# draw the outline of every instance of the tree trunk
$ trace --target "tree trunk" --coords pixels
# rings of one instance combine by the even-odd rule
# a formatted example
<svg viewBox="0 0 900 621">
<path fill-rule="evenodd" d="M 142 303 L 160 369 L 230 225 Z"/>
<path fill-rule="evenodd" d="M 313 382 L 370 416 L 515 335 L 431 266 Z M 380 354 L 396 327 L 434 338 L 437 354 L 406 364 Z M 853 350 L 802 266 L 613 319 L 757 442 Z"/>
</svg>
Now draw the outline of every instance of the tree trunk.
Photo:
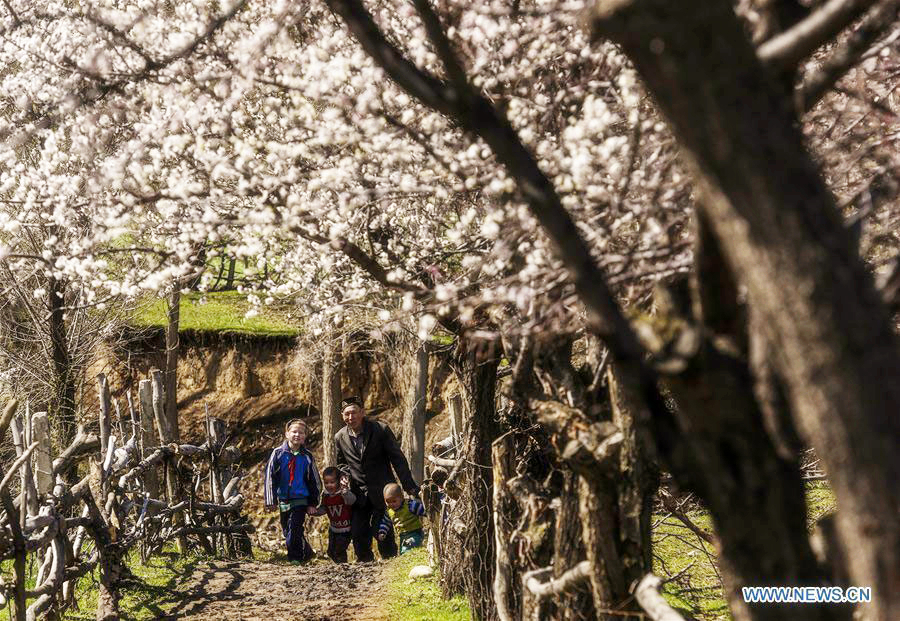
<svg viewBox="0 0 900 621">
<path fill-rule="evenodd" d="M 236 258 L 228 258 L 228 267 L 225 286 L 222 290 L 231 290 L 234 288 L 234 284 L 236 264 Z"/>
<path fill-rule="evenodd" d="M 496 560 L 493 587 L 493 595 L 497 610 L 497 616 L 500 621 L 516 621 L 519 617 L 519 604 L 516 595 L 518 591 L 515 584 L 517 577 L 514 573 L 513 564 L 515 553 L 511 548 L 510 538 L 515 523 L 510 519 L 515 515 L 516 506 L 505 483 L 514 475 L 514 455 L 513 436 L 505 435 L 493 443 L 492 454 L 494 488 L 493 493 L 493 521 L 495 537 Z"/>
<path fill-rule="evenodd" d="M 576 563 L 586 557 L 584 537 L 582 527 L 582 520 L 579 510 L 578 477 L 573 471 L 563 471 L 564 482 L 560 495 L 560 505 L 556 515 L 554 533 L 553 578 L 559 578 Z M 563 621 L 584 621 L 596 618 L 593 598 L 590 590 L 585 584 L 570 593 L 560 594 L 552 603 L 556 609 L 553 618 Z"/>
<path fill-rule="evenodd" d="M 900 417 L 895 416 L 900 397 L 900 355 L 890 319 L 826 187 L 804 147 L 787 95 L 762 67 L 729 2 L 673 3 L 661 0 L 636 0 L 629 2 L 597 2 L 594 15 L 594 28 L 621 43 L 669 120 L 706 199 L 701 204 L 735 273 L 748 290 L 750 303 L 758 309 L 779 355 L 778 363 L 800 431 L 816 447 L 827 468 L 839 503 L 838 530 L 854 584 L 873 587 L 872 603 L 861 607 L 864 619 L 900 619 L 900 499 Z"/>
<path fill-rule="evenodd" d="M 409 463 L 412 475 L 416 482 L 421 483 L 424 479 L 425 410 L 427 394 L 429 356 L 424 342 L 416 351 L 416 370 L 415 381 L 410 407 L 404 414 L 402 437 L 402 447 Z"/>
<path fill-rule="evenodd" d="M 459 502 L 465 503 L 465 520 L 468 525 L 480 525 L 476 528 L 468 528 L 463 538 L 463 582 L 473 618 L 482 621 L 496 619 L 496 611 L 492 596 L 494 567 L 493 497 L 493 479 L 491 467 L 491 445 L 499 434 L 495 403 L 496 391 L 496 375 L 499 357 L 492 344 L 480 345 L 460 336 L 454 356 L 454 363 L 463 391 L 466 435 L 463 455 L 467 461 L 465 487 Z"/>
<path fill-rule="evenodd" d="M 322 367 L 322 404 L 321 411 L 322 441 L 324 456 L 324 463 L 326 467 L 336 465 L 337 453 L 333 438 L 342 426 L 340 411 L 341 389 L 341 368 L 342 364 L 340 352 L 335 352 L 335 345 L 331 342 L 326 345 Z"/>
<path fill-rule="evenodd" d="M 65 292 L 65 281 L 59 280 L 51 276 L 48 280 L 47 293 L 49 338 L 51 353 L 51 365 L 55 427 L 55 441 L 60 450 L 68 446 L 75 437 L 76 421 L 76 379 L 68 346 L 64 314 L 65 301 L 63 296 Z"/>
</svg>

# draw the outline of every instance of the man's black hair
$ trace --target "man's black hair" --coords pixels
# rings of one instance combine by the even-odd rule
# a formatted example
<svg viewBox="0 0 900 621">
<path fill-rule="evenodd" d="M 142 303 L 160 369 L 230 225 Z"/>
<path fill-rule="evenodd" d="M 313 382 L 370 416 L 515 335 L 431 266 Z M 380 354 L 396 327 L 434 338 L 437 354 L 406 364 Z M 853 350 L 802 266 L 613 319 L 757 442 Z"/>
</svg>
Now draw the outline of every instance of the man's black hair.
<svg viewBox="0 0 900 621">
<path fill-rule="evenodd" d="M 363 406 L 361 399 L 357 396 L 348 396 L 341 400 L 340 405 L 342 410 L 348 406 L 355 405 L 362 408 Z"/>
</svg>

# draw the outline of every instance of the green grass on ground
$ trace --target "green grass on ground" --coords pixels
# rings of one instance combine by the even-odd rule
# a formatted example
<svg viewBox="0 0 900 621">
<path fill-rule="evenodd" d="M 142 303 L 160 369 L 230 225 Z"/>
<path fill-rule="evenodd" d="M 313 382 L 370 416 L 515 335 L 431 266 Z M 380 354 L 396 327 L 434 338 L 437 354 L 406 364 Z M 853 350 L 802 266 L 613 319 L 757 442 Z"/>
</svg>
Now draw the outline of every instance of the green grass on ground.
<svg viewBox="0 0 900 621">
<path fill-rule="evenodd" d="M 427 565 L 427 554 L 425 548 L 418 548 L 391 560 L 386 570 L 387 584 L 387 599 L 386 610 L 390 621 L 467 621 L 471 618 L 469 608 L 464 596 L 455 596 L 448 600 L 442 598 L 437 573 L 429 577 L 413 580 L 408 577 L 409 572 L 415 565 Z"/>
<path fill-rule="evenodd" d="M 183 557 L 169 551 L 153 557 L 145 564 L 141 562 L 138 554 L 135 550 L 126 560 L 126 566 L 141 583 L 133 582 L 120 590 L 120 610 L 123 619 L 139 621 L 157 619 L 164 615 L 167 609 L 176 603 L 172 596 L 172 590 L 188 574 L 199 561 L 199 557 L 189 556 Z M 74 621 L 93 620 L 96 616 L 98 589 L 95 570 L 80 579 L 76 585 L 75 594 L 76 605 L 66 610 L 62 616 L 63 621 Z M 11 560 L 2 562 L 0 569 L 8 582 L 12 582 L 13 569 Z M 35 563 L 30 563 L 26 583 L 27 588 L 33 588 L 36 571 Z M 5 618 L 4 613 L 0 611 L 0 618 Z M 34 601 L 29 599 L 28 606 Z"/>
<path fill-rule="evenodd" d="M 219 332 L 267 336 L 296 336 L 301 332 L 282 311 L 266 306 L 261 307 L 258 315 L 245 319 L 245 315 L 251 307 L 246 294 L 235 291 L 226 291 L 203 294 L 194 292 L 183 295 L 181 299 L 180 318 L 180 331 Z M 162 327 L 167 326 L 167 301 L 163 299 L 155 299 L 139 306 L 133 318 L 136 325 Z"/>
<path fill-rule="evenodd" d="M 714 548 L 709 544 L 702 541 L 674 517 L 654 516 L 653 546 L 654 562 L 654 573 L 663 577 L 679 576 L 665 585 L 663 592 L 670 604 L 687 615 L 702 621 L 709 621 L 732 618 L 722 591 Z M 806 490 L 808 527 L 811 531 L 816 522 L 824 516 L 836 510 L 835 496 L 826 481 L 807 483 Z M 688 516 L 697 526 L 711 532 L 713 528 L 708 513 L 701 510 L 687 511 Z"/>
<path fill-rule="evenodd" d="M 181 556 L 173 551 L 168 551 L 148 559 L 146 564 L 141 562 L 138 554 L 135 550 L 130 556 L 127 563 L 128 567 L 140 583 L 133 583 L 120 590 L 119 610 L 123 619 L 138 621 L 157 619 L 163 616 L 177 601 L 172 593 L 176 586 L 186 578 L 201 559 L 195 556 Z M 96 616 L 98 590 L 93 578 L 88 575 L 79 582 L 76 591 L 78 610 L 69 610 L 63 618 L 68 621 L 93 620 Z"/>
<path fill-rule="evenodd" d="M 654 573 L 665 578 L 681 574 L 676 580 L 666 583 L 663 592 L 671 605 L 691 617 L 707 620 L 727 619 L 731 618 L 722 590 L 713 546 L 703 541 L 684 526 L 680 521 L 673 517 L 654 516 L 653 545 Z M 688 516 L 699 528 L 712 532 L 710 519 L 706 511 L 687 511 Z"/>
</svg>

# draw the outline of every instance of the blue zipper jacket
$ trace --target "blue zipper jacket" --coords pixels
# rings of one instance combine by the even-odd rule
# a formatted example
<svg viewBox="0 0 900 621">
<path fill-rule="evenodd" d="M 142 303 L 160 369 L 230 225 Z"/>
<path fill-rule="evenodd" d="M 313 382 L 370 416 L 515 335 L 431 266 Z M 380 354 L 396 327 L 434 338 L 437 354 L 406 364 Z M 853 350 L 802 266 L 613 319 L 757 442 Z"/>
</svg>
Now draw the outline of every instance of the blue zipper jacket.
<svg viewBox="0 0 900 621">
<path fill-rule="evenodd" d="M 313 456 L 304 446 L 294 454 L 286 441 L 279 447 L 274 449 L 271 454 L 266 467 L 264 482 L 264 501 L 266 505 L 275 505 L 278 501 L 305 500 L 309 506 L 318 506 L 322 487 L 321 480 Z"/>
</svg>

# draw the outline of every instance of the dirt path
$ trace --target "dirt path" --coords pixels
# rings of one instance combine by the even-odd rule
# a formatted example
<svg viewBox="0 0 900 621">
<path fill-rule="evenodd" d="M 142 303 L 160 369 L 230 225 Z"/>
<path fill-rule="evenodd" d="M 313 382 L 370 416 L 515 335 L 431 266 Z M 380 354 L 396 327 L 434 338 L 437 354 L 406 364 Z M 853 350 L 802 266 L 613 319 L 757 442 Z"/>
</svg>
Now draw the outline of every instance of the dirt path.
<svg viewBox="0 0 900 621">
<path fill-rule="evenodd" d="M 338 565 L 321 560 L 305 566 L 248 561 L 212 561 L 195 567 L 190 577 L 178 587 L 178 602 L 164 619 L 268 621 L 283 619 L 303 619 L 307 621 L 382 621 L 387 618 L 381 610 L 384 596 L 383 565 L 379 563 Z"/>
</svg>

